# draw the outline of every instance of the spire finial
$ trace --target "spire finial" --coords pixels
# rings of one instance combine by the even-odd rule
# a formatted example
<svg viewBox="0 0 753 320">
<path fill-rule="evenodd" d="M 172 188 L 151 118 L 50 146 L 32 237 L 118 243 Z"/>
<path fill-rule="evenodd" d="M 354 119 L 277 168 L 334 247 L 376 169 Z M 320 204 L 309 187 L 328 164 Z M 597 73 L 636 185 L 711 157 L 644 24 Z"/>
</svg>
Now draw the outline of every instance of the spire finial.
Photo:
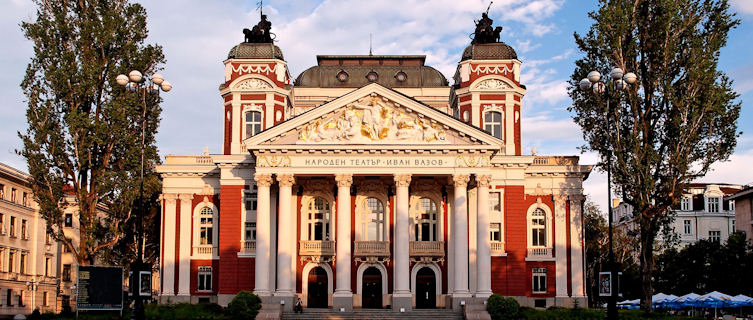
<svg viewBox="0 0 753 320">
<path fill-rule="evenodd" d="M 493 1 L 490 1 L 490 3 L 488 7 L 487 6 L 486 14 L 488 15 L 490 8 L 493 3 Z"/>
<path fill-rule="evenodd" d="M 370 56 L 374 55 L 372 53 L 372 33 L 370 33 L 370 43 L 369 52 L 369 56 Z"/>
</svg>

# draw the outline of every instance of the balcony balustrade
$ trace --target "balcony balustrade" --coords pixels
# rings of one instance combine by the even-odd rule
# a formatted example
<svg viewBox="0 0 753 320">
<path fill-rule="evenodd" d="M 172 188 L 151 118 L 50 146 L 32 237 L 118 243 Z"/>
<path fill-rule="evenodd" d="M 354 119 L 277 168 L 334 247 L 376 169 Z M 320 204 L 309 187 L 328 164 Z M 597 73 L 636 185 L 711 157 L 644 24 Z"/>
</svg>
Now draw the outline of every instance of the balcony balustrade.
<svg viewBox="0 0 753 320">
<path fill-rule="evenodd" d="M 491 252 L 492 254 L 496 254 L 505 253 L 505 243 L 503 242 L 493 241 L 491 242 L 490 243 L 491 247 L 490 245 Z"/>
<path fill-rule="evenodd" d="M 545 248 L 541 247 L 543 248 L 528 248 L 527 257 L 530 258 L 545 258 L 552 257 L 552 248 Z"/>
<path fill-rule="evenodd" d="M 209 246 L 203 245 L 205 246 L 195 246 L 194 249 L 194 254 L 203 255 L 217 255 L 217 247 L 215 246 Z"/>
<path fill-rule="evenodd" d="M 390 255 L 389 241 L 355 241 L 354 256 L 361 256 L 382 257 L 386 257 Z"/>
<path fill-rule="evenodd" d="M 255 253 L 256 249 L 256 244 L 255 240 L 245 240 L 244 242 L 243 240 L 243 245 L 242 252 L 251 253 Z"/>
<path fill-rule="evenodd" d="M 334 241 L 313 241 L 308 240 L 304 241 L 299 241 L 299 255 L 304 256 L 332 256 L 335 254 L 335 250 Z"/>
<path fill-rule="evenodd" d="M 444 241 L 410 241 L 410 256 L 423 256 L 427 257 L 432 256 L 444 256 Z"/>
</svg>

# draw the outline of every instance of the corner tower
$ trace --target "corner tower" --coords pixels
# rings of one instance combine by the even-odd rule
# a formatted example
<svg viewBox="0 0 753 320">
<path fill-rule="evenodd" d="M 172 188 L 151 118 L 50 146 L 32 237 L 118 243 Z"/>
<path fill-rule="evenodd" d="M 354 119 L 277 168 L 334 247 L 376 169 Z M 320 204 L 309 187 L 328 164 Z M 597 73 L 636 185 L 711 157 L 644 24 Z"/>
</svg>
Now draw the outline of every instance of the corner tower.
<svg viewBox="0 0 753 320">
<path fill-rule="evenodd" d="M 526 91 L 525 86 L 520 84 L 520 62 L 514 49 L 498 39 L 503 27 L 492 28 L 493 20 L 488 17 L 487 13 L 482 13 L 482 19 L 477 21 L 472 43 L 464 49 L 454 77 L 455 82 L 450 97 L 450 104 L 456 118 L 486 131 L 505 142 L 504 154 L 511 155 L 521 155 L 521 101 Z"/>
<path fill-rule="evenodd" d="M 290 100 L 290 75 L 281 49 L 274 44 L 274 36 L 270 33 L 271 23 L 266 19 L 266 15 L 262 15 L 259 23 L 251 29 L 243 29 L 244 41 L 231 49 L 225 62 L 225 81 L 220 85 L 219 90 L 223 99 L 224 125 L 223 154 L 243 154 L 248 153 L 243 146 L 244 140 L 289 118 L 291 114 L 292 104 Z"/>
</svg>

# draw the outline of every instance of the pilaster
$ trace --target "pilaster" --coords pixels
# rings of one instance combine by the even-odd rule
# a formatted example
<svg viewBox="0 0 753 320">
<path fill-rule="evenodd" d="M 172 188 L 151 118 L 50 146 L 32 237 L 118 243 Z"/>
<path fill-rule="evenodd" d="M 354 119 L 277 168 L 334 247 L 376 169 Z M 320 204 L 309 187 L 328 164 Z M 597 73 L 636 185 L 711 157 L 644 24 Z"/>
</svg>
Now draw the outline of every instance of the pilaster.
<svg viewBox="0 0 753 320">
<path fill-rule="evenodd" d="M 161 278 L 162 276 L 162 296 L 171 296 L 175 295 L 175 262 L 176 228 L 176 215 L 177 211 L 176 204 L 178 198 L 178 194 L 164 194 L 162 195 L 165 205 L 164 236 L 163 240 L 164 244 L 162 250 L 163 258 Z"/>
<path fill-rule="evenodd" d="M 582 206 L 584 199 L 584 195 L 572 195 L 569 197 L 570 203 L 570 210 L 571 226 L 570 230 L 571 244 L 572 297 L 585 300 L 586 293 L 584 287 L 584 263 L 583 228 L 583 221 Z M 586 301 L 579 301 L 583 306 Z"/>
<path fill-rule="evenodd" d="M 191 249 L 192 202 L 193 196 L 192 194 L 179 194 L 180 204 L 180 240 L 179 255 L 180 259 L 179 264 L 178 293 L 179 296 L 190 296 L 190 271 Z"/>
<path fill-rule="evenodd" d="M 567 281 L 568 276 L 567 271 L 567 240 L 566 227 L 568 222 L 566 218 L 567 196 L 565 195 L 556 195 L 553 197 L 554 201 L 554 231 L 555 235 L 554 239 L 555 261 L 555 282 L 557 303 L 559 302 L 567 304 L 570 301 L 564 301 L 568 294 Z"/>
</svg>

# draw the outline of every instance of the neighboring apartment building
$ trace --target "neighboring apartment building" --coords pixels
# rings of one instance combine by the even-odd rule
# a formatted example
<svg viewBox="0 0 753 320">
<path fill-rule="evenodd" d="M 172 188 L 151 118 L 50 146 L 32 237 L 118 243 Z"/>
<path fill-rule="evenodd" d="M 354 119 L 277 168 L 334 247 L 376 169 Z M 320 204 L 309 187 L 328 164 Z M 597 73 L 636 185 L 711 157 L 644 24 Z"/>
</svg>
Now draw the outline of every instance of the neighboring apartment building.
<svg viewBox="0 0 753 320">
<path fill-rule="evenodd" d="M 723 184 L 691 183 L 683 193 L 683 197 L 679 205 L 673 208 L 674 214 L 674 220 L 672 224 L 674 231 L 679 237 L 681 248 L 702 239 L 710 239 L 722 243 L 726 241 L 730 234 L 736 231 L 735 208 L 736 204 L 734 200 L 727 197 L 743 189 L 741 185 Z M 632 221 L 633 214 L 631 206 L 616 199 L 613 203 L 613 221 L 618 228 L 626 228 L 633 231 L 636 227 Z"/>
<path fill-rule="evenodd" d="M 46 222 L 40 215 L 28 181 L 29 175 L 0 162 L 0 317 L 31 313 L 37 307 L 43 312 L 57 310 L 58 276 L 58 245 L 46 233 Z"/>
<path fill-rule="evenodd" d="M 753 186 L 747 186 L 747 187 L 725 198 L 725 201 L 729 201 L 733 203 L 735 218 L 735 228 L 745 233 L 749 241 L 753 241 Z"/>
</svg>

